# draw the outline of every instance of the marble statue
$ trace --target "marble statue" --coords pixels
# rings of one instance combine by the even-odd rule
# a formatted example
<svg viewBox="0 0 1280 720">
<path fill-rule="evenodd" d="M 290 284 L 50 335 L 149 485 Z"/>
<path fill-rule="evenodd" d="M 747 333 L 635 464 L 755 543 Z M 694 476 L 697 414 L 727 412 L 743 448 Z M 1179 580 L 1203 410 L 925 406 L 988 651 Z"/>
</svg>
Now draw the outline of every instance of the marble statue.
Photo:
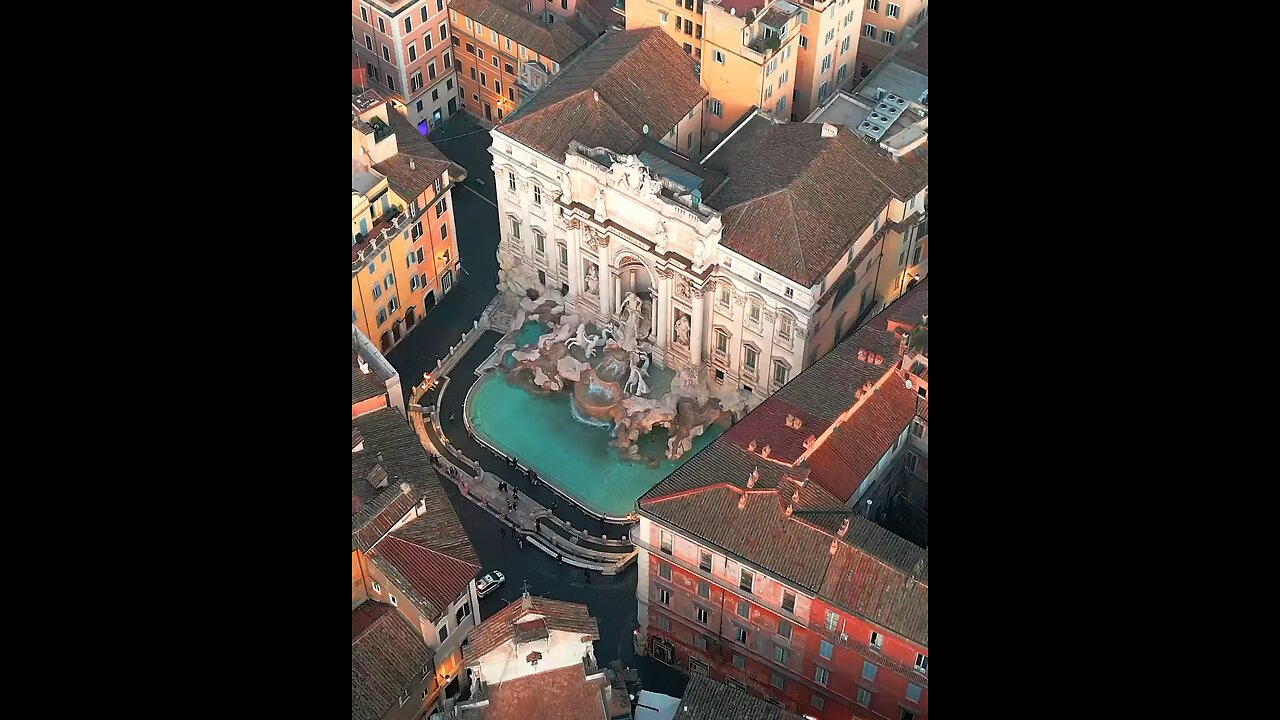
<svg viewBox="0 0 1280 720">
<path fill-rule="evenodd" d="M 561 201 L 566 204 L 572 202 L 572 189 L 569 174 L 566 172 L 560 175 L 560 185 Z"/>
<path fill-rule="evenodd" d="M 638 325 L 642 305 L 642 301 L 636 293 L 632 292 L 628 292 L 622 302 L 621 313 L 626 319 L 628 325 L 632 326 L 633 330 Z"/>
<path fill-rule="evenodd" d="M 688 347 L 690 339 L 690 322 L 688 316 L 681 315 L 675 324 L 674 329 L 677 343 L 686 347 Z"/>
<path fill-rule="evenodd" d="M 645 195 L 654 196 L 658 196 L 660 193 L 663 186 L 661 179 L 654 177 L 650 177 L 645 180 L 641 193 Z"/>
<path fill-rule="evenodd" d="M 578 325 L 576 335 L 566 341 L 566 348 L 578 346 L 577 347 L 587 348 L 588 342 L 585 331 L 586 327 L 585 323 Z"/>
<path fill-rule="evenodd" d="M 649 388 L 638 368 L 633 365 L 630 369 L 629 374 L 629 379 L 624 387 L 624 391 L 629 392 L 635 395 L 642 395 L 648 392 Z"/>
<path fill-rule="evenodd" d="M 707 252 L 705 242 L 701 239 L 697 239 L 694 245 L 693 272 L 700 272 L 704 266 L 707 258 Z"/>
<path fill-rule="evenodd" d="M 623 171 L 627 187 L 632 190 L 638 192 L 641 190 L 648 176 L 648 169 L 636 155 L 627 155 L 622 158 Z"/>
<path fill-rule="evenodd" d="M 598 293 L 599 281 L 597 268 L 594 263 L 589 263 L 585 276 L 584 281 L 585 286 L 588 293 L 593 294 Z"/>
<path fill-rule="evenodd" d="M 600 222 L 604 222 L 606 219 L 605 192 L 603 185 L 598 189 L 595 201 L 594 214 L 595 219 Z"/>
<path fill-rule="evenodd" d="M 667 230 L 663 221 L 659 221 L 656 226 L 654 233 L 655 249 L 655 254 L 661 256 L 665 254 L 668 240 Z"/>
</svg>

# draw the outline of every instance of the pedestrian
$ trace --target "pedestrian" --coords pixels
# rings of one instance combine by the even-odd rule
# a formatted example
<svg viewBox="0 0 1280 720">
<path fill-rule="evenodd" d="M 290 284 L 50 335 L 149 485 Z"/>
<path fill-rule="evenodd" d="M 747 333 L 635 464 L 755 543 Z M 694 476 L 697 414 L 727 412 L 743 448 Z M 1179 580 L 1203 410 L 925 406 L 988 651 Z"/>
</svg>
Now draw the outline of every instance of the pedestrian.
<svg viewBox="0 0 1280 720">
<path fill-rule="evenodd" d="M 554 513 L 557 507 L 557 502 L 554 498 L 551 503 L 551 509 Z"/>
<path fill-rule="evenodd" d="M 449 417 L 450 424 L 456 422 L 456 413 L 451 413 Z"/>
<path fill-rule="evenodd" d="M 499 489 L 500 491 L 505 493 L 506 489 L 506 482 L 504 481 L 500 481 L 499 484 Z"/>
<path fill-rule="evenodd" d="M 501 527 L 503 528 L 500 528 L 501 537 L 505 540 L 506 534 L 505 527 Z"/>
<path fill-rule="evenodd" d="M 512 488 L 512 492 L 513 498 L 518 496 L 518 489 L 513 487 Z"/>
<path fill-rule="evenodd" d="M 519 538 L 518 539 L 518 546 L 521 550 L 523 547 L 523 538 L 521 537 Z"/>
</svg>

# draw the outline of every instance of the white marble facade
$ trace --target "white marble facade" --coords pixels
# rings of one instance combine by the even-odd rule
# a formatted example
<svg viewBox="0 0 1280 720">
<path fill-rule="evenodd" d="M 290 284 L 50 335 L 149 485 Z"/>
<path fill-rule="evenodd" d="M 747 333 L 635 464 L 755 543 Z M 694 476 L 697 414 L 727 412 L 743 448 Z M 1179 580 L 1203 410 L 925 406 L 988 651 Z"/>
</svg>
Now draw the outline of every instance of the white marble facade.
<svg viewBox="0 0 1280 720">
<path fill-rule="evenodd" d="M 663 181 L 650 173 L 635 157 L 575 148 L 555 161 L 495 131 L 492 148 L 501 232 L 498 256 L 529 264 L 549 294 L 564 291 L 569 309 L 597 322 L 618 320 L 624 298 L 633 291 L 643 300 L 642 315 L 653 327 L 654 363 L 675 369 L 704 362 L 715 378 L 737 387 L 748 387 L 761 399 L 803 369 L 806 333 L 820 287 L 804 287 L 720 245 L 722 227 L 719 213 L 704 206 L 699 210 L 662 194 Z"/>
</svg>

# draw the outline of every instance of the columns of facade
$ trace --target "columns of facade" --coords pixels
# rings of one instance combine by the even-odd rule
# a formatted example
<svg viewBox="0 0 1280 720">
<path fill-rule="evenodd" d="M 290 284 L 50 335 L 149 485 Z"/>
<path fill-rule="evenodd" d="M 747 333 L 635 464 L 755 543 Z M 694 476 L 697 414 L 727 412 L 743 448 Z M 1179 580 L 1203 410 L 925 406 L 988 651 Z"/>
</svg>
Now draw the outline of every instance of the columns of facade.
<svg viewBox="0 0 1280 720">
<path fill-rule="evenodd" d="M 704 341 L 705 311 L 704 293 L 702 289 L 690 288 L 692 296 L 691 305 L 692 318 L 691 323 L 690 358 L 690 364 L 697 365 L 702 362 L 703 345 Z"/>
<path fill-rule="evenodd" d="M 611 305 L 613 294 L 613 277 L 611 271 L 606 262 L 606 253 L 602 247 L 598 253 L 599 294 L 600 306 L 600 320 L 603 324 L 609 321 L 611 313 Z"/>
<path fill-rule="evenodd" d="M 610 272 L 613 279 L 613 304 L 610 309 L 610 316 L 621 308 L 623 279 L 619 270 L 611 268 Z"/>
<path fill-rule="evenodd" d="M 569 289 L 568 297 L 576 299 L 582 288 L 582 274 L 580 253 L 578 248 L 579 244 L 577 238 L 579 232 L 572 230 L 566 230 L 564 240 L 568 257 L 568 265 L 567 270 L 569 277 L 565 280 Z"/>
<path fill-rule="evenodd" d="M 658 269 L 657 283 L 654 288 L 653 309 L 653 321 L 654 325 L 653 340 L 656 347 L 665 349 L 668 330 L 669 314 L 666 308 L 670 300 L 670 272 L 664 269 Z"/>
</svg>

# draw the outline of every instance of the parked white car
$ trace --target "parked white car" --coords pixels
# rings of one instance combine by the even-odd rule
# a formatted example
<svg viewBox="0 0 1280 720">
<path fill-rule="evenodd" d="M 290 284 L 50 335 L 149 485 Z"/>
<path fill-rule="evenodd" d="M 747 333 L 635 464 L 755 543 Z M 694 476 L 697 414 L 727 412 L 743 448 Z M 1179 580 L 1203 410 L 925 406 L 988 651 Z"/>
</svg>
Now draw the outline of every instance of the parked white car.
<svg viewBox="0 0 1280 720">
<path fill-rule="evenodd" d="M 506 578 L 500 571 L 494 570 L 481 578 L 477 583 L 477 595 L 482 598 L 494 592 L 500 585 L 504 583 Z"/>
</svg>

